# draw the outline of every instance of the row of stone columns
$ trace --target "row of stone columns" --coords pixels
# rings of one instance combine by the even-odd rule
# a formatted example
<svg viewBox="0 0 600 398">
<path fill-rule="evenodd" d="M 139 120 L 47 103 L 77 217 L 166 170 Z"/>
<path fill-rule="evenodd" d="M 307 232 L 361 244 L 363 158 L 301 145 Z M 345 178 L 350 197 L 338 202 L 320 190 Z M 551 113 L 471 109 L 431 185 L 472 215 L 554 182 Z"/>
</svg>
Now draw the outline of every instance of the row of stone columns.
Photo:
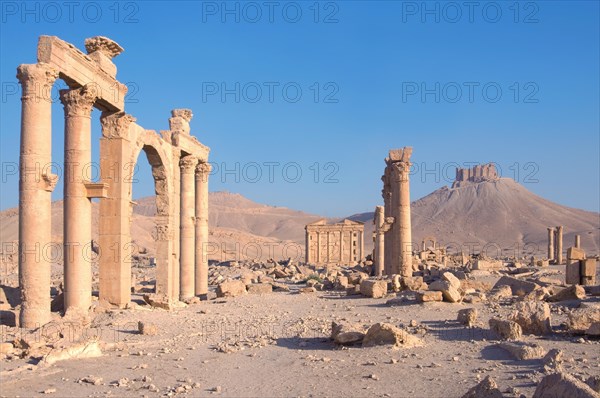
<svg viewBox="0 0 600 398">
<path fill-rule="evenodd" d="M 211 166 L 203 161 L 199 163 L 198 159 L 191 155 L 182 156 L 179 164 L 181 173 L 180 178 L 180 279 L 180 299 L 185 300 L 197 296 L 207 295 L 208 291 L 208 259 L 206 253 L 208 238 L 208 176 L 211 170 Z"/>
<path fill-rule="evenodd" d="M 399 274 L 405 277 L 412 277 L 412 238 L 409 177 L 411 164 L 410 159 L 412 152 L 411 146 L 396 150 L 391 150 L 389 156 L 386 160 L 386 169 L 382 177 L 383 185 L 382 195 L 384 200 L 384 211 L 377 209 L 375 215 L 376 233 L 376 273 Z M 383 233 L 383 237 L 377 235 Z"/>
</svg>

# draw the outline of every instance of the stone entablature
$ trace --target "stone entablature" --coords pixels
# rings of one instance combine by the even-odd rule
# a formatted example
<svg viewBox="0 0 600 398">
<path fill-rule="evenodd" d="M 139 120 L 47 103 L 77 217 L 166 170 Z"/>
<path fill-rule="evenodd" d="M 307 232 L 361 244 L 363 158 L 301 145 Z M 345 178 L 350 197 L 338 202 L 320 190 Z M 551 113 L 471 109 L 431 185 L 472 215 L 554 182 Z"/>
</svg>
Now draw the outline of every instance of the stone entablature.
<svg viewBox="0 0 600 398">
<path fill-rule="evenodd" d="M 327 224 L 326 220 L 320 220 L 310 224 L 305 227 L 306 233 L 306 262 L 318 265 L 340 265 L 355 264 L 362 260 L 364 253 L 364 223 L 346 219 L 341 222 L 333 224 Z"/>
</svg>

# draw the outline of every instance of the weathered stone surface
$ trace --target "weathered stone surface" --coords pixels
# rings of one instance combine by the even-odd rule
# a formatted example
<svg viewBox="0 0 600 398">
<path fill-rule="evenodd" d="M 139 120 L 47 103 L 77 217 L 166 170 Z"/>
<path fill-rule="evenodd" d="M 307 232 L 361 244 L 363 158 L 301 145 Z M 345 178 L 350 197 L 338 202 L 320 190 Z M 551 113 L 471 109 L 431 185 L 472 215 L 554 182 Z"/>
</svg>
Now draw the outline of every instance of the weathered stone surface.
<svg viewBox="0 0 600 398">
<path fill-rule="evenodd" d="M 299 289 L 299 293 L 302 294 L 311 293 L 315 293 L 317 290 L 316 291 L 315 287 L 304 287 Z"/>
<path fill-rule="evenodd" d="M 466 326 L 470 327 L 474 325 L 476 321 L 478 312 L 477 313 L 477 309 L 473 308 L 465 308 L 467 309 L 463 309 L 459 310 L 457 317 L 457 321 Z"/>
<path fill-rule="evenodd" d="M 417 337 L 410 334 L 406 331 L 387 323 L 376 323 L 369 328 L 363 340 L 363 347 L 369 347 L 379 345 L 392 345 L 395 347 L 399 347 L 410 348 L 424 345 L 423 341 Z"/>
<path fill-rule="evenodd" d="M 511 287 L 507 285 L 503 285 L 495 287 L 489 292 L 488 297 L 490 301 L 498 301 L 504 299 L 512 298 L 513 295 Z"/>
<path fill-rule="evenodd" d="M 459 302 L 462 300 L 462 296 L 460 292 L 452 283 L 445 280 L 437 280 L 429 285 L 429 290 L 434 291 L 438 291 L 442 292 L 444 300 L 453 303 Z"/>
<path fill-rule="evenodd" d="M 568 323 L 567 321 L 568 328 L 571 333 L 582 334 L 586 333 L 592 328 L 595 323 L 600 323 L 600 306 L 591 306 L 593 307 L 575 309 L 575 310 L 568 314 Z"/>
<path fill-rule="evenodd" d="M 533 398 L 562 398 L 566 397 L 573 398 L 598 398 L 598 394 L 588 385 L 572 376 L 565 373 L 559 372 L 544 377 L 538 385 L 534 393 Z"/>
<path fill-rule="evenodd" d="M 503 396 L 496 383 L 490 376 L 488 376 L 477 385 L 469 390 L 462 398 L 502 398 Z"/>
<path fill-rule="evenodd" d="M 444 272 L 442 275 L 442 279 L 450 283 L 452 287 L 453 287 L 458 290 L 461 287 L 461 283 L 459 279 L 453 274 L 449 272 Z"/>
<path fill-rule="evenodd" d="M 362 341 L 365 335 L 364 331 L 362 326 L 353 324 L 345 323 L 340 323 L 332 322 L 331 331 L 331 339 L 337 344 L 343 345 L 347 345 L 357 343 Z"/>
<path fill-rule="evenodd" d="M 599 394 L 600 394 L 600 375 L 593 375 L 595 376 L 591 376 L 584 382 L 590 387 Z"/>
<path fill-rule="evenodd" d="M 539 345 L 534 343 L 516 342 L 503 342 L 498 345 L 499 347 L 509 352 L 515 359 L 520 360 L 538 359 L 543 357 L 546 353 L 545 349 Z"/>
<path fill-rule="evenodd" d="M 238 280 L 230 280 L 232 281 L 227 281 L 220 283 L 217 287 L 216 292 L 218 297 L 236 297 L 247 293 L 246 287 L 242 281 Z"/>
<path fill-rule="evenodd" d="M 273 289 L 272 285 L 268 283 L 260 283 L 258 284 L 251 284 L 246 286 L 247 288 L 247 292 L 250 294 L 267 294 L 272 293 Z"/>
<path fill-rule="evenodd" d="M 441 291 L 418 291 L 415 295 L 417 302 L 421 303 L 430 302 L 439 302 L 443 301 L 443 295 Z"/>
<path fill-rule="evenodd" d="M 550 308 L 547 303 L 530 301 L 516 303 L 514 312 L 511 314 L 510 319 L 518 323 L 525 334 L 545 335 L 552 332 L 550 321 Z"/>
<path fill-rule="evenodd" d="M 360 293 L 366 297 L 379 298 L 385 297 L 387 293 L 387 282 L 383 280 L 363 280 L 360 284 Z"/>
<path fill-rule="evenodd" d="M 544 365 L 545 372 L 554 372 L 561 371 L 562 369 L 563 355 L 563 351 L 555 348 L 549 351 L 544 357 L 542 361 Z"/>
<path fill-rule="evenodd" d="M 566 288 L 555 294 L 547 299 L 547 301 L 552 302 L 556 302 L 568 300 L 580 300 L 585 298 L 585 289 L 580 285 L 573 285 Z"/>
<path fill-rule="evenodd" d="M 429 286 L 423 281 L 423 277 L 419 276 L 412 277 L 401 277 L 399 280 L 401 290 L 412 290 L 410 291 L 427 290 Z"/>
<path fill-rule="evenodd" d="M 513 295 L 520 296 L 527 294 L 536 289 L 540 287 L 535 283 L 522 280 L 508 276 L 502 276 L 496 283 L 493 288 L 497 288 L 501 286 L 509 286 L 511 289 Z"/>
<path fill-rule="evenodd" d="M 273 291 L 278 292 L 289 292 L 290 290 L 289 286 L 285 284 L 276 282 L 271 282 L 272 288 Z"/>
<path fill-rule="evenodd" d="M 91 341 L 87 341 L 74 344 L 67 347 L 54 349 L 44 357 L 42 362 L 47 365 L 50 365 L 59 361 L 71 359 L 93 358 L 102 356 L 102 352 L 99 345 L 98 341 L 93 340 Z"/>
<path fill-rule="evenodd" d="M 498 335 L 503 339 L 508 340 L 519 340 L 522 336 L 522 330 L 521 326 L 517 323 L 509 320 L 503 320 L 495 318 L 491 318 L 489 321 L 489 325 L 491 330 Z"/>
<path fill-rule="evenodd" d="M 157 294 L 143 294 L 143 298 L 146 303 L 153 307 L 160 308 L 167 310 L 173 309 L 173 304 L 171 300 L 167 295 Z"/>
<path fill-rule="evenodd" d="M 157 325 L 152 323 L 146 322 L 138 321 L 138 332 L 143 335 L 148 335 L 153 336 L 158 334 L 158 329 Z"/>
</svg>

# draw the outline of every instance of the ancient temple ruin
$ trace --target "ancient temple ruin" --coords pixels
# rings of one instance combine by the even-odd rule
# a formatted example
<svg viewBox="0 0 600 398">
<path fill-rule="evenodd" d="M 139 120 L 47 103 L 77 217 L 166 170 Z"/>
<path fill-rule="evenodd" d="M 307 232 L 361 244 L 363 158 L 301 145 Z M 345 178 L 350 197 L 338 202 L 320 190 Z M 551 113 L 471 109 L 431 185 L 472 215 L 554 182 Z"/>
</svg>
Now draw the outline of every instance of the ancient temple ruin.
<svg viewBox="0 0 600 398">
<path fill-rule="evenodd" d="M 452 188 L 456 188 L 461 186 L 467 183 L 478 183 L 480 182 L 497 180 L 499 177 L 495 164 L 491 163 L 487 164 L 481 165 L 476 165 L 471 168 L 456 168 L 456 177 L 453 183 Z"/>
<path fill-rule="evenodd" d="M 131 230 L 132 195 L 131 166 L 136 162 L 141 151 L 145 152 L 151 165 L 155 185 L 157 212 L 155 237 L 157 245 L 157 261 L 156 291 L 173 300 L 184 299 L 207 293 L 207 259 L 203 251 L 208 240 L 208 201 L 209 149 L 190 134 L 191 111 L 187 109 L 173 109 L 169 123 L 170 129 L 159 134 L 138 125 L 135 118 L 125 112 L 125 95 L 128 88 L 116 79 L 116 67 L 111 60 L 124 50 L 115 42 L 105 37 L 94 37 L 85 40 L 86 55 L 74 46 L 53 36 L 41 36 L 38 44 L 37 63 L 19 65 L 16 75 L 22 86 L 22 106 L 19 204 L 19 280 L 23 303 L 20 315 L 21 327 L 34 327 L 50 322 L 50 261 L 45 252 L 51 245 L 51 194 L 59 178 L 51 170 L 51 99 L 49 94 L 57 78 L 61 78 L 69 88 L 60 92 L 60 99 L 64 107 L 65 126 L 64 171 L 64 308 L 87 312 L 91 304 L 92 286 L 91 234 L 92 198 L 100 198 L 99 249 L 98 259 L 100 271 L 99 297 L 122 307 L 130 302 L 131 274 L 130 256 L 133 249 Z M 91 161 L 91 114 L 93 106 L 101 111 L 102 137 L 100 141 L 101 181 L 93 182 L 87 178 Z"/>
<path fill-rule="evenodd" d="M 323 219 L 310 224 L 306 225 L 305 229 L 306 249 L 306 263 L 322 266 L 327 265 L 343 265 L 354 264 L 358 262 L 363 258 L 364 248 L 364 223 L 346 219 L 339 223 L 329 224 Z"/>
<path fill-rule="evenodd" d="M 409 180 L 411 161 L 412 147 L 405 147 L 401 149 L 390 150 L 389 155 L 385 160 L 386 164 L 385 172 L 382 177 L 383 187 L 382 193 L 384 201 L 384 210 L 383 214 L 376 212 L 376 233 L 383 233 L 383 239 L 377 239 L 375 243 L 375 250 L 377 254 L 383 252 L 383 273 L 387 275 L 398 274 L 408 277 L 412 276 L 412 239 Z"/>
<path fill-rule="evenodd" d="M 559 226 L 555 227 L 548 227 L 548 260 L 556 264 L 563 264 L 563 226 Z M 577 238 L 576 240 L 576 248 L 580 243 Z"/>
</svg>

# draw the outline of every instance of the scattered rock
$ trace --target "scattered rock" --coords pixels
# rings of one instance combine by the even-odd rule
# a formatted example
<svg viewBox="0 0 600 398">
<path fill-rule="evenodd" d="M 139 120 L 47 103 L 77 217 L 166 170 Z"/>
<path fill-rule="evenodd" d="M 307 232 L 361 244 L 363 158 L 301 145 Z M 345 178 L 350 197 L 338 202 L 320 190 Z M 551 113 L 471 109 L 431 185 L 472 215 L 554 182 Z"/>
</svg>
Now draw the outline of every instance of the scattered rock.
<svg viewBox="0 0 600 398">
<path fill-rule="evenodd" d="M 417 302 L 421 303 L 430 302 L 439 302 L 443 301 L 443 295 L 441 291 L 434 291 L 428 290 L 430 291 L 419 291 L 415 293 L 415 295 Z"/>
<path fill-rule="evenodd" d="M 462 296 L 459 290 L 450 282 L 446 280 L 437 280 L 429 285 L 429 291 L 438 291 L 442 292 L 444 300 L 452 303 L 456 303 L 462 301 Z"/>
<path fill-rule="evenodd" d="M 498 345 L 499 347 L 509 352 L 515 359 L 520 360 L 538 359 L 543 357 L 546 353 L 545 349 L 539 345 L 534 343 L 516 342 L 503 342 Z"/>
<path fill-rule="evenodd" d="M 554 348 L 549 351 L 544 357 L 542 361 L 546 372 L 557 372 L 562 371 L 563 354 L 562 350 Z"/>
<path fill-rule="evenodd" d="M 597 398 L 598 394 L 589 386 L 583 382 L 568 374 L 559 372 L 544 377 L 538 385 L 534 393 L 533 398 L 561 398 L 565 397 L 574 398 Z"/>
<path fill-rule="evenodd" d="M 488 376 L 477 385 L 470 389 L 462 398 L 502 398 L 503 396 L 496 383 L 490 376 Z"/>
<path fill-rule="evenodd" d="M 392 345 L 395 347 L 401 347 L 410 348 L 424 345 L 423 341 L 417 337 L 410 334 L 406 331 L 387 323 L 376 323 L 369 328 L 363 340 L 363 347 L 369 347 L 379 345 Z"/>
<path fill-rule="evenodd" d="M 358 325 L 354 325 L 346 323 L 340 323 L 332 322 L 331 331 L 331 338 L 336 344 L 347 345 L 356 343 L 362 341 L 365 335 L 362 327 Z"/>
<path fill-rule="evenodd" d="M 515 310 L 510 317 L 511 320 L 519 324 L 525 334 L 544 335 L 550 334 L 552 331 L 550 323 L 550 308 L 547 303 L 531 301 L 527 301 L 525 302 L 520 302 L 515 305 Z"/>
<path fill-rule="evenodd" d="M 94 358 L 102 356 L 102 352 L 99 345 L 98 341 L 95 340 L 91 341 L 87 341 L 74 344 L 65 348 L 54 349 L 43 358 L 43 364 L 50 365 L 59 361 L 70 359 Z"/>
<path fill-rule="evenodd" d="M 247 292 L 250 294 L 267 294 L 272 293 L 273 289 L 272 285 L 268 283 L 259 283 L 257 284 L 251 284 L 246 286 L 247 288 Z"/>
<path fill-rule="evenodd" d="M 555 294 L 547 299 L 547 301 L 552 302 L 557 302 L 569 300 L 580 300 L 584 298 L 586 294 L 583 286 L 579 285 L 573 285 L 566 288 Z"/>
<path fill-rule="evenodd" d="M 587 334 L 589 330 L 593 334 L 595 326 L 593 325 L 600 323 L 600 306 L 591 306 L 591 307 L 575 309 L 570 313 L 568 315 L 568 321 L 567 323 L 569 331 L 576 334 Z"/>
<path fill-rule="evenodd" d="M 241 280 L 231 280 L 225 281 L 220 283 L 217 287 L 216 292 L 218 297 L 236 297 L 247 293 L 246 286 Z"/>
<path fill-rule="evenodd" d="M 457 317 L 458 322 L 466 326 L 471 327 L 475 324 L 477 317 L 477 310 L 474 308 L 466 308 L 468 309 L 463 309 L 459 310 Z"/>
<path fill-rule="evenodd" d="M 496 283 L 493 288 L 497 288 L 501 286 L 510 286 L 512 293 L 512 295 L 519 296 L 523 296 L 527 294 L 540 287 L 539 285 L 535 283 L 522 280 L 513 277 L 507 276 L 502 276 Z"/>
<path fill-rule="evenodd" d="M 521 326 L 517 323 L 513 321 L 507 320 L 503 320 L 496 318 L 490 318 L 489 323 L 490 329 L 504 340 L 519 340 L 522 336 L 522 330 Z"/>
<path fill-rule="evenodd" d="M 383 280 L 362 280 L 360 283 L 360 293 L 366 297 L 379 298 L 385 297 L 387 293 L 387 282 Z"/>
<path fill-rule="evenodd" d="M 157 308 L 161 308 L 167 310 L 173 310 L 173 304 L 171 300 L 167 295 L 157 294 L 144 294 L 143 297 L 144 301 L 151 306 Z"/>
<path fill-rule="evenodd" d="M 313 287 L 304 287 L 299 289 L 299 293 L 303 294 L 310 293 L 315 293 L 317 290 Z"/>
</svg>

